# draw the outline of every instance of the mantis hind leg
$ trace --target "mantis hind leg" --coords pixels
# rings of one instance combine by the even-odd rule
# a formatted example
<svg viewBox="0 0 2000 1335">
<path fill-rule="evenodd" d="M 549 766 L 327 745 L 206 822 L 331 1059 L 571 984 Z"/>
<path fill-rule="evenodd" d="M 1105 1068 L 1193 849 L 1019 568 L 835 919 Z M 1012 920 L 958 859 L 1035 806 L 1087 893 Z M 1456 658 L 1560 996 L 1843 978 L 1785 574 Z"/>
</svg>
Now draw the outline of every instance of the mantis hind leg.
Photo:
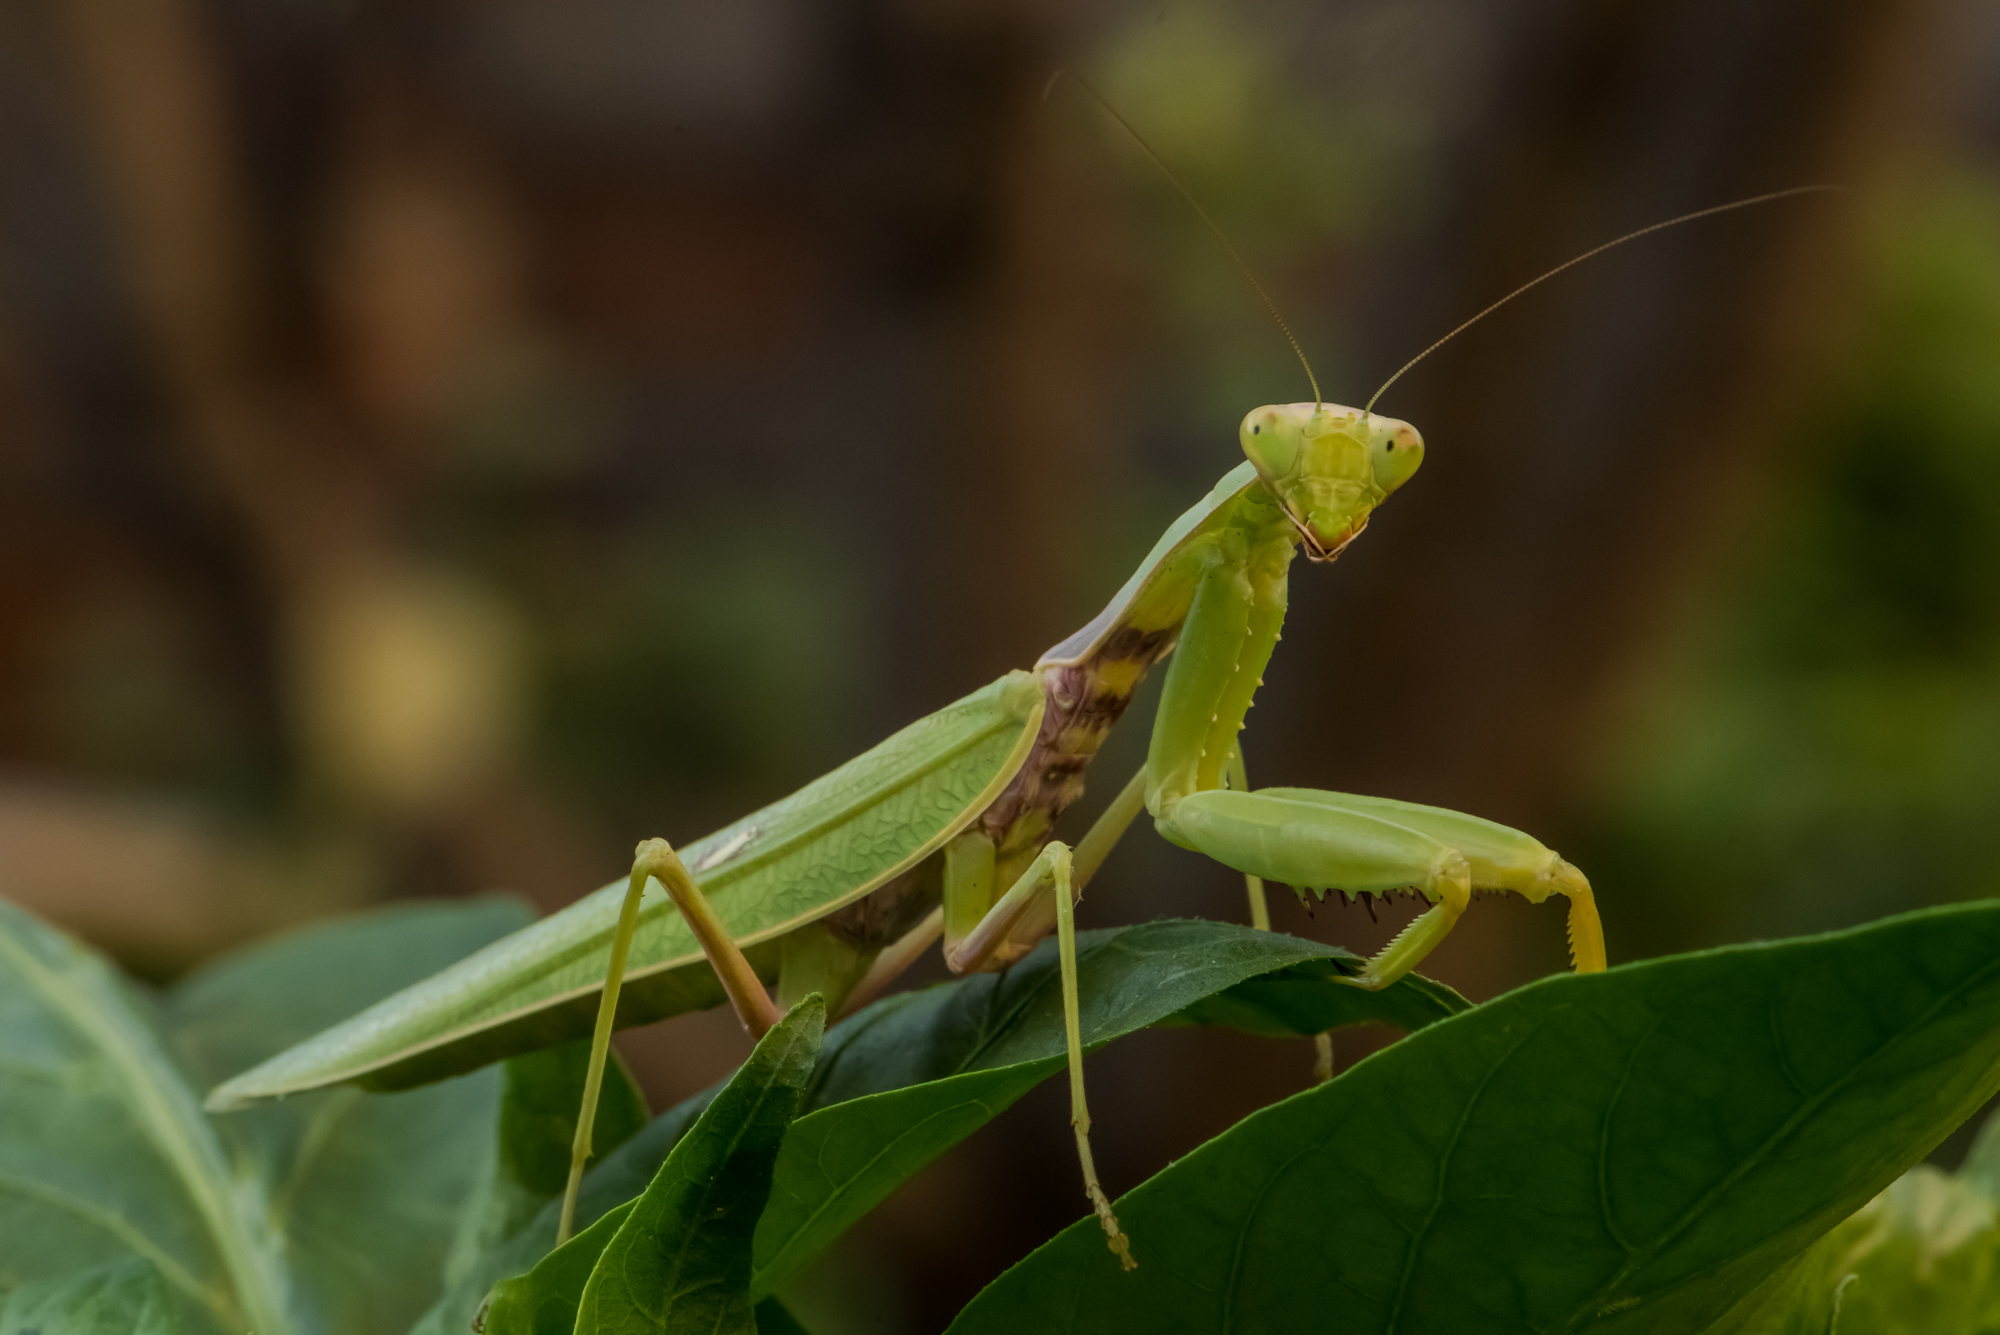
<svg viewBox="0 0 2000 1335">
<path fill-rule="evenodd" d="M 557 1245 L 569 1239 L 583 1171 L 592 1154 L 592 1133 L 625 967 L 647 881 L 658 880 L 691 926 L 745 1026 L 759 1038 L 784 1016 L 670 845 L 663 839 L 649 839 L 638 845 L 613 940 L 594 1030 L 583 1095 L 559 1221 Z"/>
</svg>

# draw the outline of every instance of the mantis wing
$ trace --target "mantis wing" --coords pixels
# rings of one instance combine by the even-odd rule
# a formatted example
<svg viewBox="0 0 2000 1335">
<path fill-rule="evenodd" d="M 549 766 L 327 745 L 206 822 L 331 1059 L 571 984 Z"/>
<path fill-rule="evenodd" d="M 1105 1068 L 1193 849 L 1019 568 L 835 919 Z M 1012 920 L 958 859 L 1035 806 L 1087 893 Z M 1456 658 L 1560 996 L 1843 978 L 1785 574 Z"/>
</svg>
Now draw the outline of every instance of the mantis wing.
<svg viewBox="0 0 2000 1335">
<path fill-rule="evenodd" d="M 684 848 L 681 855 L 731 933 L 758 967 L 776 969 L 777 938 L 859 899 L 934 853 L 991 803 L 1026 761 L 1045 709 L 1039 678 L 1015 671 L 891 736 L 876 747 L 780 801 Z M 387 1090 L 422 1084 L 590 1033 L 626 880 L 622 877 L 570 906 L 217 1087 L 207 1102 L 212 1111 L 343 1082 Z M 720 1004 L 724 994 L 693 936 L 671 902 L 662 896 L 645 904 L 631 952 L 617 1016 L 621 1027 Z"/>
</svg>

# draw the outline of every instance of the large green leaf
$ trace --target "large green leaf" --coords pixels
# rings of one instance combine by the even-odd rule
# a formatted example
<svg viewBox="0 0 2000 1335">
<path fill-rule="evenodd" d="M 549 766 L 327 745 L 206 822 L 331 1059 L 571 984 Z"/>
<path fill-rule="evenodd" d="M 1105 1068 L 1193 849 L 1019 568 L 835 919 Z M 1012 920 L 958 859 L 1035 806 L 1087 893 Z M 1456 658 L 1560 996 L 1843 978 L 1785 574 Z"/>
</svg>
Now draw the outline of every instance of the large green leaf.
<svg viewBox="0 0 2000 1335">
<path fill-rule="evenodd" d="M 750 1057 L 669 1153 L 644 1193 L 552 1253 L 528 1274 L 497 1288 L 484 1326 L 495 1335 L 561 1335 L 573 1329 L 608 1335 L 672 1332 L 757 1335 L 750 1292 L 752 1239 L 770 1189 L 777 1154 L 819 1052 L 825 1017 L 825 1001 L 814 993 L 760 1040 Z"/>
<path fill-rule="evenodd" d="M 1819 1240 L 1804 1255 L 1710 1330 L 1713 1335 L 1822 1335 L 1831 1330 L 1847 1335 L 1989 1335 L 2000 1328 L 2000 1236 L 1993 1203 L 1962 1180 L 1921 1164 Z"/>
<path fill-rule="evenodd" d="M 832 1029 L 778 1165 L 772 1200 L 757 1233 L 755 1293 L 769 1293 L 895 1186 L 1062 1066 L 1065 1053 L 1055 943 L 1049 940 L 1011 969 L 887 998 Z M 1078 934 L 1084 1042 L 1093 1047 L 1156 1022 L 1189 1023 L 1205 998 L 1236 997 L 1212 1013 L 1218 1022 L 1248 1021 L 1258 1032 L 1283 1032 L 1284 1014 L 1298 1015 L 1314 1026 L 1375 1020 L 1415 1028 L 1465 1008 L 1465 1001 L 1443 985 L 1413 976 L 1378 994 L 1333 981 L 1334 972 L 1360 963 L 1346 952 L 1294 937 L 1206 921 L 1168 921 Z M 672 1108 L 592 1170 L 585 1183 L 577 1217 L 587 1223 L 639 1195 L 713 1092 Z M 530 1268 L 553 1244 L 556 1212 L 549 1210 L 455 1285 L 418 1329 L 424 1335 L 445 1335 L 464 1328 L 494 1279 Z M 1266 976 L 1281 984 L 1286 1003 L 1236 994 Z"/>
<path fill-rule="evenodd" d="M 1961 1171 L 1952 1176 L 1920 1163 L 1770 1279 L 1709 1330 L 1711 1335 L 1954 1335 L 1989 1335 L 2000 1330 L 2000 1199 L 1996 1199 L 1995 1169 L 2000 1169 L 2000 1116 L 1991 1116 Z"/>
<path fill-rule="evenodd" d="M 466 1202 L 492 1161 L 500 1073 L 490 1071 L 403 1094 L 371 1097 L 351 1088 L 319 1092 L 212 1118 L 236 1178 L 254 1183 L 270 1229 L 279 1242 L 300 1330 L 340 1335 L 402 1330 L 437 1297 L 446 1257 Z M 163 1016 L 196 1090 L 280 1050 L 514 931 L 533 916 L 519 901 L 499 900 L 401 905 L 308 928 L 227 956 L 183 981 L 164 998 Z"/>
<path fill-rule="evenodd" d="M 177 1335 L 181 1328 L 179 1313 L 181 1305 L 155 1265 L 139 1256 L 132 1256 L 59 1279 L 46 1280 L 0 1296 L 0 1335 Z"/>
<path fill-rule="evenodd" d="M 784 1145 L 770 1205 L 758 1230 L 756 1294 L 772 1293 L 900 1184 L 1066 1064 L 1057 952 L 1052 939 L 1011 970 L 896 998 L 834 1031 L 803 1115 Z M 1360 964 L 1354 956 L 1314 942 L 1219 922 L 1172 921 L 1078 934 L 1081 1032 L 1091 1048 L 1154 1023 L 1236 1023 L 1253 1017 L 1256 1032 L 1284 1033 L 1283 1019 L 1306 1016 L 1310 1024 L 1294 1035 L 1373 1020 L 1418 1029 L 1467 1005 L 1448 987 L 1414 976 L 1378 993 L 1334 981 Z M 1258 995 L 1262 987 L 1286 997 Z"/>
<path fill-rule="evenodd" d="M 244 1209 L 223 1147 L 158 1037 L 144 996 L 129 988 L 101 958 L 16 908 L 0 901 L 0 1145 L 0 1289 L 10 1288 L 138 1254 L 150 1262 L 211 1330 L 291 1331 L 279 1238 Z"/>
<path fill-rule="evenodd" d="M 134 1255 L 147 1259 L 189 1309 L 193 1329 L 311 1335 L 398 1329 L 433 1298 L 457 1206 L 490 1149 L 496 1079 L 490 1075 L 397 1099 L 367 1100 L 351 1094 L 299 1099 L 237 1117 L 210 1118 L 199 1109 L 196 1088 L 442 966 L 517 926 L 528 914 L 516 904 L 487 904 L 392 910 L 302 932 L 238 954 L 199 972 L 157 1002 L 80 946 L 15 909 L 0 905 L 0 1264 L 0 1287 L 45 1280 Z"/>
<path fill-rule="evenodd" d="M 1333 1311 L 1346 1332 L 1700 1331 L 1889 1183 L 2000 1088 L 2000 905 L 1990 902 L 1914 914 L 1833 936 L 1707 952 L 1541 982 L 1411 1036 L 1322 1087 L 1261 1111 L 1136 1189 L 1117 1204 L 1141 1267 L 1122 1275 L 1091 1222 L 1074 1225 L 1002 1276 L 960 1314 L 954 1333 L 1323 1329 Z"/>
</svg>

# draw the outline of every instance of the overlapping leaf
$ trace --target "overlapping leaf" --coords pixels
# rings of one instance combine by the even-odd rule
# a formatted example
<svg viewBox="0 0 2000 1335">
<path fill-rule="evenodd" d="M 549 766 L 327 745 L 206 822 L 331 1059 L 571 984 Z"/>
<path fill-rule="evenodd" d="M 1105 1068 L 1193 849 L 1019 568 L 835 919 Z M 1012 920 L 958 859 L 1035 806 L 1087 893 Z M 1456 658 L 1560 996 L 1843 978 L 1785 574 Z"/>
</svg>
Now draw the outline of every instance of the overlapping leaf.
<svg viewBox="0 0 2000 1335">
<path fill-rule="evenodd" d="M 1333 1313 L 1350 1332 L 1701 1331 L 1889 1183 L 2000 1088 L 2000 903 L 1921 912 L 1837 935 L 1657 960 L 1596 975 L 1553 977 L 1423 1031 L 1363 1062 L 1333 1083 L 1257 1113 L 1121 1199 L 1118 1213 L 1139 1246 L 1140 1270 L 1122 1275 L 1090 1222 L 1076 1224 L 997 1280 L 959 1316 L 954 1332 L 1203 1332 L 1324 1328 Z"/>
<path fill-rule="evenodd" d="M 767 1035 L 670 1152 L 644 1192 L 547 1256 L 527 1275 L 505 1282 L 496 1291 L 483 1326 L 494 1335 L 566 1335 L 575 1328 L 605 1335 L 687 1330 L 713 1335 L 757 1335 L 750 1290 L 752 1241 L 770 1189 L 775 1160 L 818 1053 L 825 1021 L 825 1002 L 816 994 L 807 998 Z"/>
<path fill-rule="evenodd" d="M 123 981 L 95 955 L 17 909 L 0 908 L 0 1202 L 0 1288 L 54 1280 L 92 1266 L 137 1256 L 152 1264 L 196 1331 L 345 1333 L 400 1328 L 434 1296 L 458 1204 L 489 1152 L 495 1079 L 489 1075 L 386 1101 L 337 1093 L 220 1119 L 200 1111 L 200 1091 L 221 1074 L 276 1050 L 516 927 L 527 915 L 515 904 L 398 909 L 288 937 L 223 960 L 158 999 Z"/>
<path fill-rule="evenodd" d="M 1008 971 L 890 997 L 830 1031 L 800 1115 L 780 1155 L 771 1201 L 757 1232 L 755 1294 L 769 1294 L 897 1185 L 1063 1066 L 1065 1052 L 1055 949 L 1052 940 Z M 1181 920 L 1078 934 L 1084 1041 L 1091 1047 L 1171 1017 L 1184 1024 L 1206 998 L 1235 997 L 1224 1019 L 1243 1019 L 1260 1032 L 1283 1032 L 1286 1013 L 1318 1026 L 1376 1020 L 1415 1028 L 1466 1008 L 1450 988 L 1416 977 L 1374 994 L 1332 980 L 1354 957 L 1317 943 L 1227 924 Z M 638 1195 L 711 1095 L 705 1094 L 666 1112 L 587 1177 L 578 1218 L 587 1224 Z M 553 1246 L 555 1217 L 552 1209 L 454 1286 L 419 1329 L 439 1335 L 464 1327 L 493 1281 L 528 1269 Z M 1234 992 L 1268 976 L 1288 990 L 1288 1003 Z"/>
<path fill-rule="evenodd" d="M 0 1296 L 0 1335 L 179 1335 L 182 1305 L 154 1264 L 135 1255 L 63 1277 L 32 1284 Z"/>
</svg>

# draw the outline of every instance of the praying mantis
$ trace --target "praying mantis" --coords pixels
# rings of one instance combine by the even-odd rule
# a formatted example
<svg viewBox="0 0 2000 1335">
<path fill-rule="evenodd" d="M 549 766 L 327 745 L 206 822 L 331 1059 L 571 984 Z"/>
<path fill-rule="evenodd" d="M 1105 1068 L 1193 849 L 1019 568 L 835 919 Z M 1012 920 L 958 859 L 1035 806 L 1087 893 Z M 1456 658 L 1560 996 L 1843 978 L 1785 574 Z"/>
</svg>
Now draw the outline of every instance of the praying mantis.
<svg viewBox="0 0 2000 1335">
<path fill-rule="evenodd" d="M 1296 788 L 1248 790 L 1237 738 L 1284 620 L 1289 566 L 1301 549 L 1314 563 L 1334 560 L 1423 461 L 1424 443 L 1410 424 L 1324 402 L 1256 408 L 1238 430 L 1245 459 L 1169 528 L 1103 613 L 1025 670 L 1010 672 L 785 799 L 679 851 L 658 838 L 639 845 L 629 876 L 216 1089 L 215 1109 L 342 1081 L 398 1089 L 591 1032 L 594 1046 L 575 1163 L 582 1166 L 610 1030 L 728 1001 L 755 1035 L 767 1031 L 797 999 L 818 991 L 836 1012 L 872 997 L 940 936 L 954 972 L 1005 967 L 1053 931 L 1058 936 L 1075 1134 L 1088 1196 L 1120 1261 L 1134 1261 L 1092 1164 L 1079 1032 L 1073 902 L 1142 808 L 1167 840 L 1247 874 L 1316 892 L 1379 893 L 1412 888 L 1430 907 L 1348 981 L 1378 989 L 1405 975 L 1448 934 L 1477 892 L 1509 891 L 1535 902 L 1566 895 L 1573 960 L 1582 971 L 1605 967 L 1601 928 L 1585 876 L 1530 836 L 1472 816 L 1404 802 Z M 1146 761 L 1075 847 L 1051 837 L 1057 819 L 1082 791 L 1085 770 L 1142 679 L 1172 651 Z"/>
<path fill-rule="evenodd" d="M 1345 982 L 1370 989 L 1392 985 L 1441 943 L 1479 893 L 1566 898 L 1571 959 L 1577 971 L 1603 970 L 1607 960 L 1591 886 L 1582 872 L 1529 835 L 1471 815 L 1395 800 L 1301 788 L 1250 789 L 1238 736 L 1281 632 L 1292 562 L 1331 563 L 1421 467 L 1426 445 L 1409 423 L 1358 408 L 1324 403 L 1314 382 L 1314 401 L 1253 408 L 1237 429 L 1243 460 L 1169 527 L 1101 613 L 1026 669 L 1008 672 L 783 799 L 680 849 L 659 838 L 640 843 L 627 876 L 216 1088 L 208 1103 L 216 1111 L 342 1082 L 385 1091 L 421 1084 L 589 1033 L 593 1046 L 561 1225 L 568 1236 L 612 1030 L 727 1003 L 759 1037 L 804 996 L 820 992 L 833 1015 L 863 1006 L 936 942 L 954 973 L 1005 968 L 1053 932 L 1059 951 L 1074 1134 L 1087 1196 L 1121 1265 L 1137 1264 L 1092 1162 L 1079 1018 L 1074 911 L 1079 894 L 1143 810 L 1164 839 L 1246 875 L 1253 921 L 1264 927 L 1263 880 L 1321 895 L 1414 891 L 1425 910 Z M 1078 841 L 1054 839 L 1058 819 L 1082 792 L 1087 768 L 1150 670 L 1167 662 L 1146 761 Z M 1460 329 L 1572 264 L 1661 227 L 1801 191 L 1745 199 L 1644 228 L 1581 255 L 1488 307 Z"/>
</svg>

